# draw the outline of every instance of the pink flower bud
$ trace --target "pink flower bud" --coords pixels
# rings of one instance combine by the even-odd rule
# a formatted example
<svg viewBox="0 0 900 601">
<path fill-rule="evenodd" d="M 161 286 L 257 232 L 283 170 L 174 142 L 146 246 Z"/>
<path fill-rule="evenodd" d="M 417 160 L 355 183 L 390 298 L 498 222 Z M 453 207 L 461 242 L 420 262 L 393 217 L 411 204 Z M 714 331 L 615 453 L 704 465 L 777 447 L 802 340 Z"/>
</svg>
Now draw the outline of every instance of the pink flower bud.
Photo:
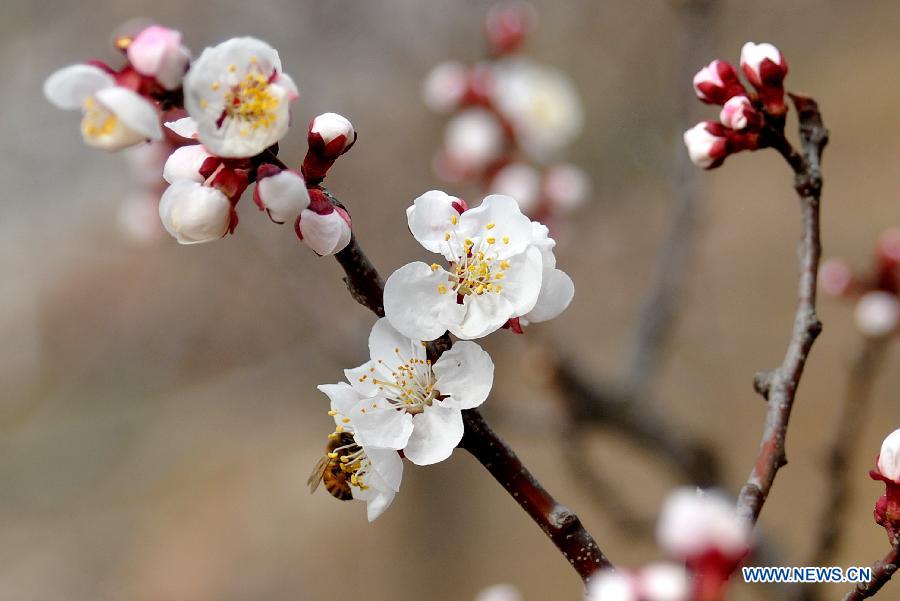
<svg viewBox="0 0 900 601">
<path fill-rule="evenodd" d="M 190 58 L 190 52 L 181 44 L 181 32 L 169 28 L 153 25 L 141 31 L 127 47 L 127 55 L 131 64 L 138 73 L 146 76 L 155 78 L 162 87 L 168 90 L 179 89 Z"/>
<path fill-rule="evenodd" d="M 854 317 L 856 325 L 860 332 L 867 337 L 878 338 L 890 335 L 896 331 L 900 314 L 900 302 L 894 294 L 888 292 L 875 290 L 867 293 L 860 298 L 856 305 Z"/>
<path fill-rule="evenodd" d="M 323 256 L 337 253 L 344 249 L 351 240 L 351 221 L 348 213 L 343 209 L 334 205 L 321 189 L 309 189 L 310 205 L 300 213 L 295 222 L 295 231 L 299 239 L 306 243 L 318 255 Z"/>
<path fill-rule="evenodd" d="M 712 169 L 722 164 L 729 153 L 728 148 L 728 141 L 724 126 L 719 123 L 711 121 L 699 123 L 685 132 L 683 137 L 692 162 L 696 165 L 705 169 Z"/>
<path fill-rule="evenodd" d="M 874 513 L 875 521 L 886 529 L 889 538 L 893 543 L 900 534 L 900 429 L 891 432 L 883 442 L 876 464 L 876 469 L 870 472 L 870 476 L 874 479 L 884 482 L 886 487 L 885 494 L 877 501 Z"/>
<path fill-rule="evenodd" d="M 770 43 L 756 44 L 748 41 L 743 47 L 741 53 L 741 67 L 746 77 L 758 92 L 767 112 L 774 115 L 781 115 L 788 109 L 784 103 L 784 94 L 783 81 L 788 71 L 787 64 L 780 50 Z"/>
<path fill-rule="evenodd" d="M 844 261 L 840 259 L 830 258 L 823 263 L 819 271 L 818 281 L 819 285 L 824 292 L 831 296 L 838 297 L 847 295 L 853 287 L 855 283 L 855 278 L 851 267 Z"/>
<path fill-rule="evenodd" d="M 699 71 L 694 77 L 693 86 L 699 99 L 705 103 L 722 105 L 734 96 L 744 96 L 748 93 L 739 80 L 735 68 L 728 62 L 716 59 Z"/>
<path fill-rule="evenodd" d="M 514 51 L 521 47 L 528 34 L 534 30 L 537 21 L 536 12 L 533 6 L 526 2 L 512 1 L 495 4 L 488 13 L 485 24 L 486 34 L 490 45 L 495 55 L 503 55 Z"/>
<path fill-rule="evenodd" d="M 310 203 L 310 197 L 304 180 L 300 174 L 291 170 L 282 170 L 274 165 L 264 164 L 257 169 L 257 184 L 254 191 L 254 201 L 261 210 L 265 210 L 272 221 L 279 224 L 295 220 Z"/>
<path fill-rule="evenodd" d="M 341 115 L 334 113 L 326 113 L 316 117 L 311 121 L 308 132 L 308 141 L 309 149 L 306 155 L 301 171 L 307 182 L 311 185 L 316 185 L 324 179 L 328 171 L 338 157 L 347 152 L 355 143 L 357 135 L 350 121 Z"/>
<path fill-rule="evenodd" d="M 761 124 L 762 118 L 755 109 L 747 96 L 734 96 L 725 103 L 720 113 L 720 122 L 727 127 L 739 131 L 752 126 L 757 127 Z"/>
</svg>

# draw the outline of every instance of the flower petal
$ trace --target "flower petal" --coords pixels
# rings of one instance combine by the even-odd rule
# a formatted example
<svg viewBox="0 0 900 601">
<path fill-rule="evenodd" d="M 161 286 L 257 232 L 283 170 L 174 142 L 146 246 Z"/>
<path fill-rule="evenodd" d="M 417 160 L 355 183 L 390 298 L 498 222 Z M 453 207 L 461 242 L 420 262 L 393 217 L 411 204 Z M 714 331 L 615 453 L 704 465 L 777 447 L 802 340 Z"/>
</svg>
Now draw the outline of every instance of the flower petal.
<svg viewBox="0 0 900 601">
<path fill-rule="evenodd" d="M 573 298 L 575 289 L 571 278 L 564 272 L 558 269 L 544 269 L 539 297 L 532 310 L 524 316 L 530 324 L 549 320 L 555 318 L 567 308 Z"/>
<path fill-rule="evenodd" d="M 349 243 L 351 236 L 351 230 L 349 225 L 337 209 L 323 215 L 305 208 L 300 214 L 299 228 L 303 241 L 315 252 L 321 256 L 332 254 L 340 251 Z"/>
<path fill-rule="evenodd" d="M 163 169 L 163 178 L 170 184 L 180 180 L 188 180 L 201 183 L 206 179 L 199 173 L 203 164 L 211 155 L 200 143 L 177 148 L 167 159 Z"/>
<path fill-rule="evenodd" d="M 470 409 L 481 405 L 486 399 L 492 387 L 494 374 L 494 365 L 489 354 L 476 343 L 467 341 L 459 341 L 448 351 L 444 352 L 433 367 L 436 380 L 435 388 L 443 395 L 449 395 L 454 405 L 461 409 Z"/>
<path fill-rule="evenodd" d="M 395 493 L 387 488 L 381 488 L 374 483 L 364 490 L 359 487 L 353 486 L 351 489 L 354 499 L 365 501 L 367 505 L 367 518 L 369 522 L 372 522 L 380 516 L 390 505 L 394 499 Z"/>
<path fill-rule="evenodd" d="M 451 324 L 449 328 L 450 332 L 459 338 L 466 340 L 480 338 L 495 331 L 504 325 L 509 318 L 513 316 L 513 307 L 503 294 L 491 293 L 486 293 L 481 295 L 467 295 L 464 300 L 465 314 L 464 319 L 456 324 Z"/>
<path fill-rule="evenodd" d="M 310 197 L 304 179 L 300 174 L 291 170 L 284 170 L 276 174 L 265 178 L 257 183 L 258 195 L 268 211 L 271 218 L 278 223 L 283 223 L 295 220 L 298 215 L 310 205 Z"/>
<path fill-rule="evenodd" d="M 184 117 L 175 121 L 165 122 L 165 127 L 166 127 L 179 136 L 190 139 L 197 139 L 197 123 L 192 117 Z"/>
<path fill-rule="evenodd" d="M 43 90 L 45 97 L 58 108 L 66 110 L 80 109 L 87 98 L 104 88 L 115 86 L 115 80 L 112 76 L 94 65 L 77 64 L 63 68 L 50 75 L 44 83 Z"/>
<path fill-rule="evenodd" d="M 113 86 L 98 90 L 95 95 L 98 101 L 112 112 L 126 127 L 148 139 L 155 140 L 162 140 L 162 130 L 160 126 L 159 115 L 155 106 L 150 102 L 132 90 L 119 86 Z"/>
<path fill-rule="evenodd" d="M 453 325 L 461 322 L 466 308 L 456 303 L 456 295 L 449 288 L 449 274 L 442 269 L 433 270 L 429 265 L 421 262 L 414 262 L 401 267 L 390 276 L 385 284 L 384 297 L 385 314 L 392 326 L 404 335 L 414 340 L 430 341 L 440 336 Z M 442 294 L 438 286 L 444 286 L 448 291 Z"/>
<path fill-rule="evenodd" d="M 361 395 L 365 397 L 377 396 L 378 391 L 378 387 L 374 380 L 382 374 L 378 374 L 378 364 L 373 361 L 369 361 L 355 368 L 345 370 L 344 373 L 351 387 Z"/>
<path fill-rule="evenodd" d="M 444 254 L 449 260 L 456 260 L 456 255 L 447 256 L 449 245 L 445 235 L 456 226 L 452 221 L 454 218 L 459 219 L 459 214 L 452 204 L 459 200 L 439 190 L 432 190 L 415 199 L 414 204 L 406 209 L 409 228 L 414 237 L 423 247 L 432 252 Z"/>
<path fill-rule="evenodd" d="M 513 312 L 507 317 L 516 317 L 526 314 L 534 308 L 541 291 L 543 271 L 543 261 L 539 249 L 531 245 L 525 252 L 509 259 L 510 267 L 505 272 L 505 278 L 502 282 L 503 288 L 501 295 L 510 303 Z"/>
<path fill-rule="evenodd" d="M 424 412 L 413 417 L 413 431 L 404 450 L 404 454 L 409 460 L 418 465 L 430 465 L 447 459 L 461 440 L 464 430 L 461 411 L 455 408 L 435 405 L 425 408 Z"/>
<path fill-rule="evenodd" d="M 412 416 L 404 411 L 395 409 L 387 400 L 381 397 L 374 397 L 361 400 L 351 411 L 349 416 L 353 424 L 357 438 L 361 443 L 369 446 L 399 450 L 405 447 L 413 430 L 413 423 Z"/>
<path fill-rule="evenodd" d="M 407 363 L 411 359 L 424 359 L 426 354 L 423 346 L 420 341 L 411 339 L 398 332 L 387 318 L 381 318 L 373 325 L 368 342 L 370 354 L 373 362 L 382 361 L 389 373 L 393 370 L 393 367 L 401 363 Z"/>
<path fill-rule="evenodd" d="M 403 465 L 402 460 L 396 450 L 389 449 L 375 448 L 364 446 L 363 448 L 372 463 L 372 467 L 382 479 L 384 484 L 393 491 L 398 492 L 402 481 L 402 473 Z"/>
<path fill-rule="evenodd" d="M 497 258 L 505 259 L 524 251 L 532 241 L 532 227 L 530 219 L 522 213 L 517 202 L 512 197 L 494 194 L 485 197 L 481 205 L 475 208 L 464 212 L 459 218 L 459 232 L 462 237 L 475 238 L 493 237 L 505 244 L 496 244 Z"/>
<path fill-rule="evenodd" d="M 335 419 L 336 423 L 340 425 L 339 420 L 346 416 L 348 417 L 352 410 L 360 401 L 363 397 L 347 383 L 341 382 L 336 384 L 329 384 L 319 385 L 317 388 L 329 397 L 331 409 L 336 412 Z"/>
</svg>

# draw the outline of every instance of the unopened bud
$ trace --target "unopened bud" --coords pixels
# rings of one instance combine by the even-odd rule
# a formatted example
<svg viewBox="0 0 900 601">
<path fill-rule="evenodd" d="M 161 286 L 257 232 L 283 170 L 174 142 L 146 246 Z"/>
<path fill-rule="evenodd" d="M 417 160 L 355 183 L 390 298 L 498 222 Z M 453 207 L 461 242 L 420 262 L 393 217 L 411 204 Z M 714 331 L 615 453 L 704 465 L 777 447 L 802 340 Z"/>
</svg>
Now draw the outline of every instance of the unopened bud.
<svg viewBox="0 0 900 601">
<path fill-rule="evenodd" d="M 273 222 L 282 223 L 295 220 L 310 203 L 310 197 L 303 177 L 297 172 L 290 170 L 282 170 L 274 165 L 264 164 L 257 169 L 257 184 L 254 191 L 254 201 L 261 210 L 265 210 Z"/>
<path fill-rule="evenodd" d="M 515 1 L 508 1 L 494 5 L 488 13 L 485 24 L 486 34 L 491 48 L 496 55 L 503 55 L 514 51 L 521 47 L 528 34 L 534 30 L 537 22 L 537 16 L 534 8 L 529 2 Z"/>
<path fill-rule="evenodd" d="M 722 164 L 728 154 L 728 142 L 725 132 L 725 128 L 720 123 L 709 121 L 699 123 L 684 133 L 683 138 L 691 160 L 694 164 L 705 169 L 712 169 Z"/>
<path fill-rule="evenodd" d="M 302 167 L 303 176 L 310 185 L 315 185 L 322 181 L 337 158 L 348 151 L 355 143 L 357 135 L 351 122 L 341 115 L 334 113 L 326 113 L 316 117 L 311 121 L 308 132 L 308 142 L 309 148 Z"/>
<path fill-rule="evenodd" d="M 725 103 L 720 113 L 720 122 L 727 127 L 737 131 L 743 130 L 751 126 L 757 126 L 761 125 L 761 117 L 754 107 L 747 96 L 734 96 Z"/>
<path fill-rule="evenodd" d="M 233 208 L 227 197 L 220 191 L 193 181 L 182 180 L 170 185 L 163 194 L 159 204 L 159 216 L 166 230 L 182 244 L 193 244 L 207 242 L 223 237 L 233 226 Z"/>
<path fill-rule="evenodd" d="M 874 479 L 884 482 L 886 488 L 885 493 L 876 504 L 874 515 L 876 523 L 884 527 L 892 544 L 896 544 L 897 538 L 900 534 L 900 428 L 887 436 L 883 442 L 876 464 L 876 469 L 870 472 L 870 476 Z"/>
<path fill-rule="evenodd" d="M 746 77 L 758 92 L 767 112 L 773 115 L 783 115 L 787 109 L 784 103 L 784 94 L 783 81 L 788 71 L 788 66 L 780 50 L 770 43 L 756 44 L 748 41 L 743 47 L 741 53 L 741 67 Z"/>
<path fill-rule="evenodd" d="M 127 47 L 127 56 L 131 64 L 138 73 L 155 79 L 164 89 L 173 90 L 180 88 L 190 57 L 189 51 L 182 44 L 182 37 L 179 31 L 157 25 L 153 25 L 142 30 Z"/>
<path fill-rule="evenodd" d="M 728 62 L 716 59 L 699 71 L 693 78 L 693 87 L 699 99 L 705 103 L 723 105 L 731 98 L 735 96 L 744 96 L 748 93 L 739 80 L 735 68 Z"/>
<path fill-rule="evenodd" d="M 310 203 L 307 209 L 302 210 L 295 222 L 295 230 L 299 239 L 305 243 L 320 256 L 334 254 L 344 249 L 351 240 L 351 219 L 345 210 L 334 205 L 322 191 L 314 188 L 310 192 Z"/>
<path fill-rule="evenodd" d="M 213 156 L 199 143 L 180 147 L 173 151 L 166 161 L 163 170 L 163 178 L 170 184 L 180 180 L 188 180 L 198 182 L 202 182 L 207 178 L 200 173 L 206 161 Z"/>
</svg>

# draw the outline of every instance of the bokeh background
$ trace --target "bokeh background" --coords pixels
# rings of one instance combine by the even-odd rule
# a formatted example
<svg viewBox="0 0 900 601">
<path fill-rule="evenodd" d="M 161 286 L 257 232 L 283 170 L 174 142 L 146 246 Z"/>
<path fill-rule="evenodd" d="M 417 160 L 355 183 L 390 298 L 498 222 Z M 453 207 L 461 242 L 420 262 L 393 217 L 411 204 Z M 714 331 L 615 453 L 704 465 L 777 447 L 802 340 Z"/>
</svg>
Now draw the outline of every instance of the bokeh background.
<svg viewBox="0 0 900 601">
<path fill-rule="evenodd" d="M 183 248 L 167 237 L 139 245 L 123 237 L 116 225 L 118 206 L 135 186 L 125 158 L 83 149 L 75 115 L 54 110 L 42 97 L 40 84 L 53 69 L 81 59 L 106 56 L 109 32 L 133 16 L 146 16 L 182 29 L 194 52 L 232 35 L 253 34 L 276 46 L 303 94 L 281 156 L 297 164 L 304 151 L 303 124 L 319 112 L 334 111 L 350 116 L 361 138 L 330 174 L 329 187 L 352 208 L 357 235 L 383 273 L 425 255 L 406 230 L 403 209 L 420 193 L 438 185 L 429 162 L 443 123 L 420 103 L 419 81 L 436 62 L 449 58 L 471 62 L 483 56 L 482 22 L 489 3 L 472 0 L 362 0 L 243 2 L 5 0 L 0 7 L 0 140 L 3 193 L 0 241 L 0 598 L 20 600 L 321 600 L 360 595 L 371 601 L 465 601 L 493 582 L 512 582 L 531 601 L 580 599 L 580 582 L 542 534 L 473 459 L 463 452 L 428 470 L 408 465 L 401 493 L 385 516 L 369 526 L 362 506 L 308 493 L 305 482 L 330 430 L 326 399 L 314 385 L 340 380 L 342 369 L 363 362 L 372 317 L 344 291 L 338 266 L 297 243 L 290 228 L 271 225 L 245 198 L 236 235 L 212 244 Z M 570 72 L 584 98 L 587 129 L 566 157 L 589 171 L 595 191 L 558 246 L 559 263 L 576 280 L 577 296 L 566 314 L 527 333 L 552 342 L 592 378 L 613 379 L 623 370 L 638 313 L 671 212 L 672 173 L 682 131 L 698 119 L 715 116 L 698 102 L 690 123 L 677 116 L 679 98 L 692 94 L 689 81 L 677 77 L 678 20 L 670 2 L 625 0 L 537 2 L 541 26 L 528 47 L 532 57 Z M 798 214 L 789 171 L 773 152 L 731 157 L 723 169 L 704 175 L 699 228 L 675 332 L 654 389 L 670 418 L 710 442 L 722 460 L 732 493 L 743 483 L 756 452 L 765 407 L 750 386 L 754 372 L 780 363 L 794 311 Z M 776 42 L 791 63 L 788 85 L 818 98 L 833 139 L 826 152 L 823 233 L 826 256 L 841 255 L 864 267 L 878 232 L 900 222 L 897 200 L 900 8 L 895 2 L 720 1 L 711 38 L 718 57 L 736 61 L 744 40 Z M 781 472 L 760 522 L 776 539 L 786 563 L 805 565 L 824 492 L 823 448 L 833 428 L 851 357 L 860 345 L 848 305 L 824 298 L 819 312 L 825 324 L 799 393 L 788 441 L 789 466 Z M 498 380 L 485 412 L 545 485 L 579 514 L 615 563 L 632 566 L 660 556 L 653 542 L 623 533 L 564 466 L 566 418 L 561 402 L 517 337 L 503 332 L 485 341 L 498 367 Z M 852 468 L 848 531 L 838 564 L 867 566 L 886 551 L 885 533 L 872 522 L 871 509 L 881 487 L 866 477 L 883 436 L 899 425 L 897 353 L 888 352 Z M 614 433 L 600 433 L 585 460 L 598 463 L 638 512 L 652 515 L 679 477 L 645 450 L 636 449 Z M 734 598 L 756 599 L 772 593 L 759 587 L 738 586 Z"/>
</svg>

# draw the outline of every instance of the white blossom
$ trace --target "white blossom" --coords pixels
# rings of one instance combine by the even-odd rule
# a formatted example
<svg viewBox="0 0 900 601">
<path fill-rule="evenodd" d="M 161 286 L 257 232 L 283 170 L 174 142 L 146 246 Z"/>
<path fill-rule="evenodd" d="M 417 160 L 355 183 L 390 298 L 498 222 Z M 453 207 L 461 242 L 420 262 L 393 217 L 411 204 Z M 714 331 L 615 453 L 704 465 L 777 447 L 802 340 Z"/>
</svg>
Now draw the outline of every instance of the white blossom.
<svg viewBox="0 0 900 601">
<path fill-rule="evenodd" d="M 535 160 L 545 161 L 572 142 L 582 130 L 584 118 L 581 100 L 571 79 L 562 71 L 539 65 L 521 58 L 509 58 L 495 64 L 493 73 L 495 81 L 492 97 L 500 113 L 510 121 L 522 148 Z"/>
<path fill-rule="evenodd" d="M 900 428 L 887 436 L 883 442 L 877 462 L 878 471 L 886 478 L 896 483 L 900 484 Z"/>
<path fill-rule="evenodd" d="M 194 244 L 212 241 L 222 237 L 228 230 L 231 219 L 232 207 L 227 197 L 219 190 L 191 180 L 178 180 L 165 190 L 159 204 L 159 216 L 166 230 L 182 244 Z"/>
<path fill-rule="evenodd" d="M 432 69 L 424 80 L 421 93 L 426 106 L 437 113 L 448 113 L 459 105 L 468 88 L 468 67 L 456 61 L 447 61 L 439 64 Z"/>
<path fill-rule="evenodd" d="M 537 169 L 525 163 L 514 162 L 505 166 L 497 172 L 490 184 L 490 193 L 508 196 L 516 199 L 522 212 L 529 214 L 537 209 L 541 193 L 541 176 Z"/>
<path fill-rule="evenodd" d="M 420 262 L 407 264 L 393 273 L 386 282 L 384 297 L 386 315 L 396 329 L 408 337 L 419 340 L 433 340 L 447 331 L 462 339 L 480 338 L 502 327 L 509 319 L 526 315 L 535 308 L 541 288 L 545 260 L 537 243 L 547 245 L 547 240 L 536 240 L 531 222 L 521 211 L 513 198 L 499 195 L 487 196 L 479 207 L 459 213 L 460 200 L 439 191 L 431 191 L 419 197 L 407 211 L 408 224 L 413 236 L 429 251 L 442 254 L 449 263 L 448 267 Z"/>
<path fill-rule="evenodd" d="M 152 103 L 132 90 L 118 85 L 113 76 L 96 66 L 79 64 L 66 67 L 55 72 L 45 81 L 43 91 L 48 100 L 59 108 L 66 110 L 80 109 L 82 113 L 81 132 L 86 145 L 105 150 L 120 150 L 150 140 L 160 140 L 162 136 L 157 109 Z"/>
<path fill-rule="evenodd" d="M 656 534 L 659 544 L 670 554 L 681 559 L 695 558 L 711 551 L 716 551 L 727 557 L 740 557 L 749 549 L 751 542 L 751 526 L 738 516 L 733 502 L 722 494 L 715 491 L 704 491 L 686 487 L 678 489 L 667 498 L 660 516 Z"/>
<path fill-rule="evenodd" d="M 290 118 L 289 104 L 298 97 L 297 89 L 290 77 L 283 73 L 278 53 L 271 46 L 255 38 L 245 37 L 230 39 L 214 47 L 206 48 L 197 60 L 193 63 L 184 80 L 185 107 L 197 125 L 199 140 L 214 154 L 224 157 L 246 157 L 255 156 L 281 139 L 288 130 Z"/>
<path fill-rule="evenodd" d="M 317 388 L 329 397 L 331 404 L 330 414 L 335 418 L 336 432 L 330 436 L 335 439 L 345 432 L 353 436 L 353 442 L 335 448 L 329 458 L 341 460 L 342 467 L 349 475 L 350 489 L 354 499 L 366 502 L 368 522 L 372 522 L 388 508 L 399 490 L 402 478 L 402 461 L 396 450 L 372 447 L 362 442 L 356 432 L 355 424 L 350 416 L 359 398 L 353 389 L 346 383 L 321 385 Z"/>
<path fill-rule="evenodd" d="M 354 404 L 347 414 L 354 425 L 357 440 L 372 447 L 402 450 L 409 460 L 418 465 L 434 464 L 448 458 L 463 436 L 462 410 L 477 407 L 485 401 L 492 387 L 494 367 L 491 357 L 474 342 L 459 341 L 433 364 L 426 357 L 425 344 L 418 340 L 412 340 L 399 333 L 386 318 L 382 318 L 374 325 L 369 338 L 370 361 L 354 369 L 346 370 L 345 375 L 355 396 Z"/>
<path fill-rule="evenodd" d="M 483 108 L 469 108 L 452 117 L 446 125 L 443 149 L 447 158 L 453 165 L 455 169 L 465 172 L 483 169 L 500 156 L 504 148 L 504 132 L 495 114 Z"/>
<path fill-rule="evenodd" d="M 496 584 L 484 589 L 476 596 L 475 601 L 524 601 L 523 597 L 516 587 L 508 584 Z"/>
<path fill-rule="evenodd" d="M 687 572 L 683 566 L 666 563 L 653 563 L 636 571 L 604 569 L 593 577 L 588 588 L 587 601 L 688 601 L 691 596 L 690 583 Z"/>
</svg>

